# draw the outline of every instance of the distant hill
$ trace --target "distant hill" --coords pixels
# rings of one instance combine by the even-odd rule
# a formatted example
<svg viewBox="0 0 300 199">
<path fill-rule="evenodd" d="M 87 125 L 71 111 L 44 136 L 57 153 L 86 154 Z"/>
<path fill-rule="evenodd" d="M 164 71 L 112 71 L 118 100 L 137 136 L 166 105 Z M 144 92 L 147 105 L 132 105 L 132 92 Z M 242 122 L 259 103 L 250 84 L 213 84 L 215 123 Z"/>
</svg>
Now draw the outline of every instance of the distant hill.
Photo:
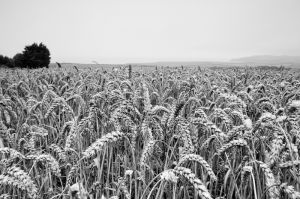
<svg viewBox="0 0 300 199">
<path fill-rule="evenodd" d="M 296 68 L 300 68 L 300 56 L 281 56 L 263 55 L 254 56 L 244 57 L 233 59 L 227 62 L 207 61 L 169 61 L 153 62 L 137 63 L 115 64 L 93 64 L 95 63 L 90 64 L 70 63 L 61 63 L 63 68 L 73 68 L 75 64 L 79 68 L 95 68 L 95 67 L 106 70 L 115 67 L 122 66 L 126 66 L 130 64 L 135 67 L 143 67 L 150 66 L 148 67 L 159 66 L 168 66 L 172 67 L 185 66 L 190 66 L 213 67 L 242 66 L 280 66 L 282 65 L 288 67 Z M 57 64 L 51 62 L 50 66 L 57 67 Z"/>
<path fill-rule="evenodd" d="M 233 63 L 249 64 L 262 65 L 282 65 L 294 67 L 300 67 L 300 56 L 281 56 L 263 55 L 257 55 L 259 56 L 254 56 L 244 57 L 230 60 Z"/>
<path fill-rule="evenodd" d="M 223 62 L 205 61 L 189 61 L 191 62 L 184 61 L 186 62 L 182 61 L 172 62 L 173 61 L 167 62 L 169 61 L 164 61 L 160 62 L 156 62 L 138 63 L 129 63 L 133 65 L 138 65 L 138 66 L 142 65 L 149 66 L 168 66 L 172 67 L 181 66 L 221 66 L 230 65 L 230 63 L 228 62 Z"/>
<path fill-rule="evenodd" d="M 246 66 L 244 65 L 253 66 L 269 65 L 278 66 L 282 66 L 280 65 L 291 67 L 299 67 L 300 69 L 300 56 L 280 56 L 264 55 L 260 55 L 258 56 L 254 56 L 244 57 L 233 59 L 227 62 L 205 61 L 182 62 L 178 61 L 178 62 L 160 62 L 138 63 L 130 63 L 134 65 L 166 66 L 205 66 L 209 67 L 214 66 Z"/>
</svg>

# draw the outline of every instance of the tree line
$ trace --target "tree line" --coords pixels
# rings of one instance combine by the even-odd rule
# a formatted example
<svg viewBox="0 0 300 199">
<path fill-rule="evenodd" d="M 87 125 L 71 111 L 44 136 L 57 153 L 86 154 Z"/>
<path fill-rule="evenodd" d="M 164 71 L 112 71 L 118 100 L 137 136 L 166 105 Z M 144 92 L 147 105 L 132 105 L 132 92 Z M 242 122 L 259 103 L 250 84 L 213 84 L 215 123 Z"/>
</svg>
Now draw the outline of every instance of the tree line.
<svg viewBox="0 0 300 199">
<path fill-rule="evenodd" d="M 50 52 L 48 48 L 43 43 L 37 44 L 38 43 L 34 43 L 31 45 L 25 46 L 25 47 L 22 53 L 18 53 L 14 56 L 12 58 L 2 55 L 0 55 L 0 67 L 5 67 L 12 68 L 16 67 L 21 68 L 31 68 L 29 69 L 47 67 L 49 66 L 51 57 L 50 56 Z"/>
</svg>

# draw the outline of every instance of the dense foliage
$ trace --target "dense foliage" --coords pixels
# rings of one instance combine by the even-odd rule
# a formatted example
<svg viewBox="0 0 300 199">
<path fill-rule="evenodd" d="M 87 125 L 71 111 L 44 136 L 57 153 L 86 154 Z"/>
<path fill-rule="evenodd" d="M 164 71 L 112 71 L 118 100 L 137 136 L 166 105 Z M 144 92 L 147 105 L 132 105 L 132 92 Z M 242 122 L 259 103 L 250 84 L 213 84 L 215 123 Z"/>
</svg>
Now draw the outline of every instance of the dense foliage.
<svg viewBox="0 0 300 199">
<path fill-rule="evenodd" d="M 51 57 L 50 56 L 50 52 L 48 48 L 43 44 L 42 43 L 38 44 L 34 43 L 34 44 L 26 46 L 23 52 L 22 53 L 18 53 L 12 58 L 8 58 L 10 57 L 0 55 L 0 66 L 6 66 L 10 68 L 16 67 L 21 68 L 37 68 L 48 67 L 49 66 Z"/>
<path fill-rule="evenodd" d="M 23 52 L 23 67 L 29 66 L 27 67 L 32 68 L 37 68 L 48 67 L 48 66 L 50 63 L 50 53 L 48 49 L 45 45 L 41 43 L 39 44 L 34 43 L 34 44 L 25 47 L 25 48 Z"/>
<path fill-rule="evenodd" d="M 208 199 L 213 198 L 269 199 L 300 198 L 299 168 L 300 164 L 299 153 L 300 134 L 299 127 L 300 106 L 299 91 L 300 87 L 299 72 L 285 70 L 265 70 L 245 68 L 233 69 L 177 69 L 153 70 L 146 73 L 130 68 L 130 75 L 125 69 L 109 71 L 105 73 L 95 69 L 73 69 L 57 68 L 32 70 L 2 71 L 0 101 L 0 197 L 15 198 L 134 198 L 138 199 L 159 198 L 177 199 L 200 198 Z"/>
<path fill-rule="evenodd" d="M 14 64 L 12 59 L 6 56 L 0 55 L 0 68 L 2 66 L 6 66 L 12 68 L 10 67 L 14 67 Z"/>
</svg>

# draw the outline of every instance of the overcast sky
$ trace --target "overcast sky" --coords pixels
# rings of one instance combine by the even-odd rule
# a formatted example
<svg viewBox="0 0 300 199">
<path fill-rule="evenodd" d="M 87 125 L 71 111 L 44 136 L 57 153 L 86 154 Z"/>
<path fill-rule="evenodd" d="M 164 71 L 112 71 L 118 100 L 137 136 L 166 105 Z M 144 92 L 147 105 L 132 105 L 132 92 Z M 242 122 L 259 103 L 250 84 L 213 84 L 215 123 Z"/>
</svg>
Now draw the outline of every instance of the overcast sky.
<svg viewBox="0 0 300 199">
<path fill-rule="evenodd" d="M 25 45 L 35 42 L 43 42 L 50 49 L 52 62 L 75 62 L 90 63 L 94 60 L 100 63 L 116 63 L 162 61 L 202 61 L 206 60 L 221 61 L 243 56 L 260 55 L 300 55 L 300 0 L 166 0 L 85 0 L 0 0 L 0 54 L 12 56 L 23 50 Z"/>
</svg>

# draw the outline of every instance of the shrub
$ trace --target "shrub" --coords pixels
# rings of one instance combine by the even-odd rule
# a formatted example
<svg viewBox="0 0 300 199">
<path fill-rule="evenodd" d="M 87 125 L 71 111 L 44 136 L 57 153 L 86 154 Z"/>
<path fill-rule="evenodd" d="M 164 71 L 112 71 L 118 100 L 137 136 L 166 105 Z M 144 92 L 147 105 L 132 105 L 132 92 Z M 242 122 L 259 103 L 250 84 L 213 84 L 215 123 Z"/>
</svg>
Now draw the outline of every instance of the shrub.
<svg viewBox="0 0 300 199">
<path fill-rule="evenodd" d="M 35 43 L 33 44 L 25 47 L 25 48 L 23 52 L 23 67 L 35 68 L 48 67 L 51 58 L 50 56 L 50 52 L 46 46 L 44 44 L 40 43 L 40 44 Z"/>
<path fill-rule="evenodd" d="M 14 66 L 13 61 L 13 60 L 6 56 L 0 55 L 0 66 L 4 65 L 5 66 L 10 67 L 10 68 Z"/>
<path fill-rule="evenodd" d="M 22 67 L 20 68 L 25 67 L 24 62 L 24 55 L 21 53 L 17 53 L 13 58 L 14 66 L 17 67 Z"/>
</svg>

